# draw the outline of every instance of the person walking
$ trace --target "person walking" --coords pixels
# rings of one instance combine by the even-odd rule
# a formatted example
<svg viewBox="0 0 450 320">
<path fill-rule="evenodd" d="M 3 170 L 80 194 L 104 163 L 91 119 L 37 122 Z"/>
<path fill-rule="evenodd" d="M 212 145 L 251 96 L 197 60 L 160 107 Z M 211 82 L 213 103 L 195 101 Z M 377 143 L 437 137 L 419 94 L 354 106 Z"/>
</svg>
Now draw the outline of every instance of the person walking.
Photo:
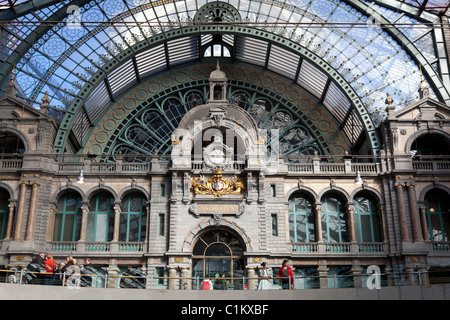
<svg viewBox="0 0 450 320">
<path fill-rule="evenodd" d="M 268 271 L 267 264 L 266 262 L 263 262 L 261 265 L 262 268 L 259 271 L 259 278 L 261 278 L 258 285 L 258 290 L 270 290 L 273 288 L 269 279 L 271 278 Z"/>
<path fill-rule="evenodd" d="M 294 278 L 293 273 L 291 267 L 288 266 L 288 261 L 287 259 L 283 260 L 283 261 L 282 265 L 279 270 L 277 276 L 281 278 L 282 278 L 282 289 L 294 289 Z"/>
</svg>

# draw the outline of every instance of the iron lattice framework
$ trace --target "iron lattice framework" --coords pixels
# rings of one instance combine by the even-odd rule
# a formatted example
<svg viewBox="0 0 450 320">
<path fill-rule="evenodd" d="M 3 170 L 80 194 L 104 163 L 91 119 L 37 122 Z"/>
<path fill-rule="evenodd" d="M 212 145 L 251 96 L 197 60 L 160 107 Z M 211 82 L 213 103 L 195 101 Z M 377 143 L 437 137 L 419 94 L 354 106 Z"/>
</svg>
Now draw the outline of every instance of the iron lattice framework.
<svg viewBox="0 0 450 320">
<path fill-rule="evenodd" d="M 381 145 L 375 128 L 384 116 L 384 100 L 387 92 L 391 93 L 400 108 L 418 99 L 417 89 L 420 83 L 420 68 L 431 88 L 431 96 L 450 105 L 450 79 L 443 34 L 443 26 L 448 23 L 446 5 L 439 6 L 439 1 L 429 2 L 430 10 L 423 4 L 419 5 L 413 1 L 381 1 L 339 0 L 319 1 L 310 0 L 282 1 L 215 2 L 182 0 L 153 2 L 136 0 L 120 1 L 107 0 L 59 2 L 42 0 L 38 1 L 17 1 L 0 13 L 0 20 L 9 22 L 2 24 L 0 81 L 4 84 L 8 81 L 14 66 L 21 99 L 39 108 L 39 100 L 47 90 L 55 108 L 64 112 L 54 148 L 62 154 L 71 131 L 81 144 L 88 132 L 86 128 L 96 125 L 108 108 L 131 88 L 150 76 L 179 64 L 195 64 L 207 57 L 218 57 L 241 63 L 248 63 L 276 73 L 302 87 L 314 96 L 337 121 L 351 143 L 355 143 L 361 133 L 365 133 L 370 143 L 372 153 L 376 154 Z"/>
</svg>

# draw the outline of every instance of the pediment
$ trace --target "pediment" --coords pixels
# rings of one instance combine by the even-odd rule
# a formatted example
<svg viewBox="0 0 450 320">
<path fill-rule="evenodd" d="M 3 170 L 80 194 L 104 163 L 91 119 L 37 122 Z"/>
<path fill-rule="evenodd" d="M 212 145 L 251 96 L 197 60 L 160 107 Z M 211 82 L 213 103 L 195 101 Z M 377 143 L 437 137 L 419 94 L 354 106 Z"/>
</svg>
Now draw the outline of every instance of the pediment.
<svg viewBox="0 0 450 320">
<path fill-rule="evenodd" d="M 450 107 L 445 104 L 430 98 L 426 98 L 418 101 L 391 114 L 388 119 L 390 121 L 411 121 L 416 122 L 420 121 L 435 122 L 446 122 L 450 121 Z"/>
<path fill-rule="evenodd" d="M 42 118 L 46 119 L 50 117 L 42 113 L 38 110 L 30 106 L 19 99 L 8 95 L 3 96 L 5 97 L 0 98 L 0 113 L 2 114 L 2 118 L 5 119 L 11 118 L 14 119 L 31 119 Z"/>
</svg>

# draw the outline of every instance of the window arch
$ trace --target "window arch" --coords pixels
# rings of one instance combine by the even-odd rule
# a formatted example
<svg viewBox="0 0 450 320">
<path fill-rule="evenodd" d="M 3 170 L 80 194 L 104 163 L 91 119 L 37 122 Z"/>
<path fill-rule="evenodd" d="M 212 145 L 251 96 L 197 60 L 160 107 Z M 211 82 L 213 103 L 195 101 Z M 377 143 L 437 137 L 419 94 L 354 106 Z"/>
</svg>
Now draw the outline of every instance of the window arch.
<svg viewBox="0 0 450 320">
<path fill-rule="evenodd" d="M 8 211 L 9 199 L 10 197 L 8 191 L 5 190 L 0 188 L 0 240 L 4 239 L 6 235 L 8 218 Z"/>
<path fill-rule="evenodd" d="M 76 192 L 71 191 L 60 196 L 57 202 L 56 208 L 53 238 L 54 241 L 75 241 L 79 240 L 81 225 L 82 216 L 81 209 L 81 196 Z"/>
<path fill-rule="evenodd" d="M 86 241 L 99 242 L 112 241 L 114 229 L 114 197 L 108 192 L 101 191 L 93 196 L 89 202 L 90 210 L 88 214 L 87 224 L 86 231 Z"/>
<path fill-rule="evenodd" d="M 289 199 L 289 233 L 291 242 L 316 242 L 315 227 L 315 215 L 313 209 L 312 203 L 306 195 L 302 194 L 293 194 Z"/>
<path fill-rule="evenodd" d="M 347 219 L 345 211 L 345 202 L 338 195 L 334 194 L 328 194 L 323 196 L 322 200 L 321 213 L 322 232 L 323 240 L 327 242 L 348 242 L 348 236 Z"/>
<path fill-rule="evenodd" d="M 23 154 L 25 151 L 25 147 L 23 141 L 16 135 L 11 133 L 5 132 L 1 133 L 0 134 L 0 159 L 9 159 L 13 158 L 17 156 L 17 154 Z"/>
<path fill-rule="evenodd" d="M 380 216 L 377 209 L 377 203 L 374 198 L 369 195 L 363 194 L 357 194 L 354 199 L 355 206 L 354 215 L 354 225 L 355 231 L 356 241 L 361 242 L 382 242 L 381 231 Z"/>
<path fill-rule="evenodd" d="M 433 241 L 450 241 L 450 197 L 444 190 L 438 189 L 434 189 L 427 192 L 425 198 L 427 219 L 429 232 L 430 232 L 430 239 Z"/>
<path fill-rule="evenodd" d="M 119 241 L 128 242 L 141 242 L 145 241 L 147 224 L 147 209 L 145 196 L 137 192 L 132 192 L 125 195 L 121 203 L 121 209 L 119 231 Z"/>
</svg>

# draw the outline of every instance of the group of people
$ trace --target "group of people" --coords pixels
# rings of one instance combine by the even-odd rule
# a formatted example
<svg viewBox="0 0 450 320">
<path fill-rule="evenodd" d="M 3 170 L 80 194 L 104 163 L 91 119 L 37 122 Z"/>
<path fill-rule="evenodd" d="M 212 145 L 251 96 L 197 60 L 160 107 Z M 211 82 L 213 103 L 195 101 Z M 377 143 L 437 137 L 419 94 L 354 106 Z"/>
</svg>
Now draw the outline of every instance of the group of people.
<svg viewBox="0 0 450 320">
<path fill-rule="evenodd" d="M 82 268 L 78 265 L 77 260 L 71 256 L 67 256 L 66 261 L 62 262 L 58 265 L 54 260 L 51 254 L 40 253 L 31 260 L 27 267 L 27 271 L 26 276 L 29 283 L 36 279 L 42 284 L 47 285 L 59 285 L 66 284 L 70 279 L 70 275 L 84 273 L 84 275 L 80 279 L 84 285 L 89 286 L 92 281 L 92 277 L 85 275 L 87 274 L 91 274 L 96 271 L 92 266 L 89 258 L 86 258 Z"/>
<path fill-rule="evenodd" d="M 277 277 L 281 279 L 281 285 L 282 289 L 294 289 L 294 275 L 292 269 L 288 264 L 288 259 L 284 259 L 282 265 L 278 270 Z M 268 267 L 266 262 L 263 262 L 259 270 L 259 274 L 260 280 L 258 286 L 258 290 L 272 290 L 272 285 L 270 279 L 273 279 L 269 273 Z"/>
<path fill-rule="evenodd" d="M 294 275 L 292 269 L 288 264 L 289 261 L 286 258 L 279 269 L 276 277 L 281 279 L 281 289 L 294 289 Z M 227 290 L 232 287 L 229 281 L 225 276 L 225 273 L 222 272 L 213 285 L 211 280 L 207 278 L 202 282 L 202 290 Z M 272 290 L 272 284 L 271 280 L 273 277 L 269 274 L 269 270 L 266 262 L 263 262 L 259 271 L 259 279 L 258 290 Z M 185 284 L 185 289 L 187 288 L 187 284 Z"/>
</svg>

